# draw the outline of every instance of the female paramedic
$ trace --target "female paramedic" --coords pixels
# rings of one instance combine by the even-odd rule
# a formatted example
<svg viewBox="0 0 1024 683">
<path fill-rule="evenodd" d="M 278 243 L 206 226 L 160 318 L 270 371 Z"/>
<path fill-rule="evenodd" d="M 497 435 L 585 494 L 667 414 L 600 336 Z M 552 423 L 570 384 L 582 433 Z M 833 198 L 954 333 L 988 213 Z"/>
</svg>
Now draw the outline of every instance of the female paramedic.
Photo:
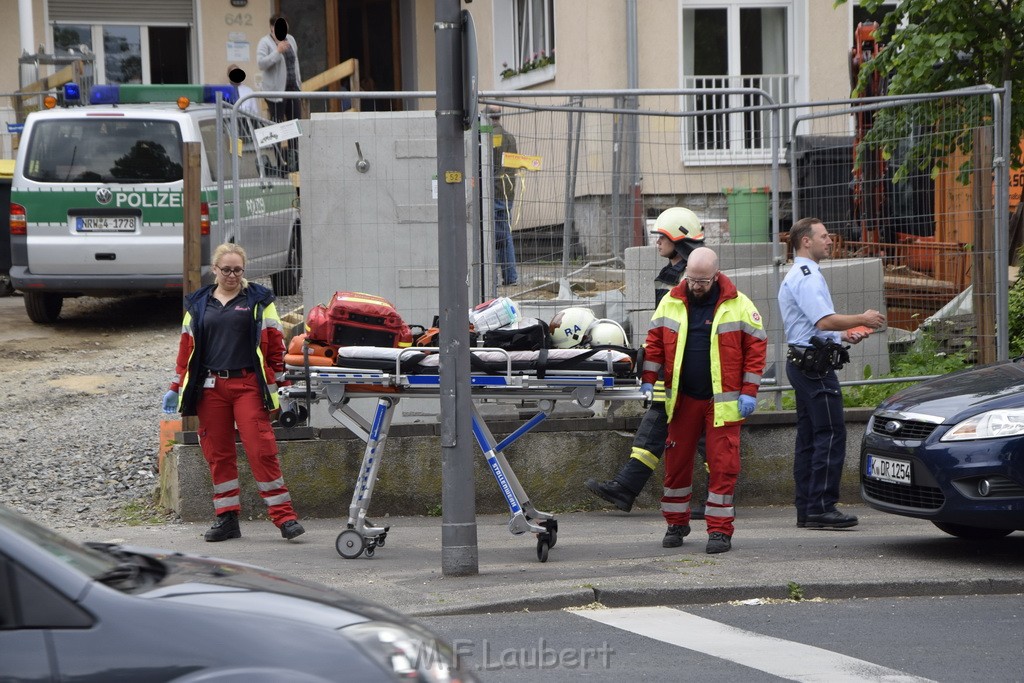
<svg viewBox="0 0 1024 683">
<path fill-rule="evenodd" d="M 294 510 L 281 471 L 270 413 L 279 409 L 277 383 L 283 372 L 283 334 L 272 291 L 243 277 L 246 255 L 241 246 L 229 243 L 219 245 L 213 253 L 214 284 L 205 286 L 185 298 L 185 312 L 176 364 L 176 376 L 163 400 L 163 411 L 198 416 L 200 445 L 212 475 L 214 508 L 218 518 L 204 536 L 206 541 L 217 542 L 242 536 L 239 525 L 240 495 L 235 444 L 236 424 L 255 480 L 270 517 L 286 540 L 305 533 Z"/>
</svg>

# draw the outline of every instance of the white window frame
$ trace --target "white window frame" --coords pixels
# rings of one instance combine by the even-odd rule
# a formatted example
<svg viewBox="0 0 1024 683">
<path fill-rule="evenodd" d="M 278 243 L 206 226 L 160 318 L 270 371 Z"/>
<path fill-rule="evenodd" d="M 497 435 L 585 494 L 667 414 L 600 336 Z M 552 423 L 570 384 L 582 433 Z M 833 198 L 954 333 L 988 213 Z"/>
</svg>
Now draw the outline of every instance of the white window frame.
<svg viewBox="0 0 1024 683">
<path fill-rule="evenodd" d="M 761 9 L 779 8 L 785 10 L 787 38 L 786 53 L 787 73 L 778 77 L 785 80 L 790 102 L 807 101 L 807 75 L 809 68 L 806 51 L 808 31 L 806 3 L 799 0 L 679 0 L 677 16 L 680 85 L 684 88 L 693 87 L 694 74 L 687 74 L 686 43 L 686 28 L 684 24 L 684 10 L 703 9 L 724 9 L 727 13 L 729 67 L 728 82 L 730 87 L 742 87 L 744 78 L 740 74 L 740 54 L 742 39 L 740 32 L 740 9 L 756 8 Z M 762 165 L 771 162 L 771 146 L 767 143 L 763 148 L 747 149 L 743 147 L 744 113 L 729 114 L 729 129 L 740 133 L 733 133 L 725 149 L 694 149 L 688 134 L 696 120 L 684 117 L 681 133 L 681 156 L 684 163 L 707 165 Z M 742 96 L 730 96 L 730 107 L 742 106 Z M 679 105 L 686 110 L 688 98 L 692 109 L 693 97 L 682 96 Z M 782 127 L 786 128 L 792 115 L 783 110 Z M 784 143 L 790 132 L 786 129 L 781 131 L 780 148 L 784 148 Z"/>
<path fill-rule="evenodd" d="M 505 68 L 519 69 L 523 61 L 519 56 L 521 49 L 530 55 L 543 52 L 549 55 L 555 54 L 555 28 L 554 24 L 555 0 L 495 0 L 493 7 L 494 80 L 496 89 L 520 89 L 555 79 L 556 65 L 551 64 L 506 78 L 500 75 Z M 533 12 L 538 4 L 541 8 L 544 25 L 542 35 L 535 35 L 533 28 L 535 23 Z M 520 7 L 524 9 L 528 16 L 524 18 L 525 33 L 518 30 Z"/>
<path fill-rule="evenodd" d="M 49 52 L 53 53 L 55 49 L 54 38 L 54 26 L 64 24 L 89 25 L 95 58 L 93 63 L 94 75 L 94 83 L 99 84 L 107 84 L 105 65 L 105 47 L 103 37 L 104 27 L 123 26 L 140 28 L 140 55 L 143 84 L 151 84 L 151 71 L 149 41 L 148 33 L 150 28 L 165 26 L 192 28 L 182 24 L 116 22 L 109 22 L 95 23 L 91 21 L 68 21 L 53 21 L 48 23 L 47 38 L 47 48 Z"/>
</svg>

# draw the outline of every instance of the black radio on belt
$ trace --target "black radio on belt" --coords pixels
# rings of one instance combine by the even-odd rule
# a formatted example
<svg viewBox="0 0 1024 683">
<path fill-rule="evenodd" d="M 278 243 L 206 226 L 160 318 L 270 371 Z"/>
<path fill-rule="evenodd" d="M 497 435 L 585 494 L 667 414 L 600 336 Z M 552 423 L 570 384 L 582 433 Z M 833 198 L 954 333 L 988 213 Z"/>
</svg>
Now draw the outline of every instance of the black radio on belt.
<svg viewBox="0 0 1024 683">
<path fill-rule="evenodd" d="M 811 347 L 803 347 L 789 346 L 788 359 L 796 365 L 800 370 L 818 373 L 841 369 L 846 363 L 851 362 L 847 347 L 842 346 L 831 339 L 826 339 L 816 336 L 810 337 Z"/>
</svg>

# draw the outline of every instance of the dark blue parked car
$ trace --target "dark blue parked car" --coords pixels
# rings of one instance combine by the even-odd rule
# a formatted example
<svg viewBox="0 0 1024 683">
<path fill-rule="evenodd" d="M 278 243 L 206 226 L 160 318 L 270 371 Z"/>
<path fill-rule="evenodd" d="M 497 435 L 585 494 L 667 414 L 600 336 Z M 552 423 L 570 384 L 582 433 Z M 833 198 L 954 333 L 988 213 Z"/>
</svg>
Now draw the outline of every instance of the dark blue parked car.
<svg viewBox="0 0 1024 683">
<path fill-rule="evenodd" d="M 331 681 L 407 681 L 451 683 L 476 680 L 472 674 L 458 671 L 450 648 L 432 633 L 392 611 L 327 588 L 248 565 L 209 558 L 102 544 L 83 547 L 0 506 L 0 681 L 25 681 L 229 683 L 324 683 Z"/>
<path fill-rule="evenodd" d="M 867 426 L 861 449 L 861 496 L 872 507 L 886 512 L 930 520 L 942 531 L 967 540 L 999 538 L 1024 528 L 1024 360 L 1018 359 L 954 373 L 900 391 L 884 401 L 873 414 Z"/>
</svg>

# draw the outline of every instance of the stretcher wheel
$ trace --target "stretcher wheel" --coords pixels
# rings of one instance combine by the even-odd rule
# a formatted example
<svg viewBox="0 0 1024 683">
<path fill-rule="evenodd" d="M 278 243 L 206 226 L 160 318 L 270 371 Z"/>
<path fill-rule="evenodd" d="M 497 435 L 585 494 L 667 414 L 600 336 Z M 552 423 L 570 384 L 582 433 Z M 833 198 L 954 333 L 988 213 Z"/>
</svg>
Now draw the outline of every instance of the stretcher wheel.
<svg viewBox="0 0 1024 683">
<path fill-rule="evenodd" d="M 554 519 L 548 519 L 539 523 L 547 529 L 547 534 L 550 548 L 554 548 L 557 542 L 558 522 Z"/>
<path fill-rule="evenodd" d="M 368 558 L 372 558 L 375 550 L 373 546 L 369 546 L 365 549 L 365 553 Z"/>
<path fill-rule="evenodd" d="M 537 556 L 539 561 L 543 563 L 547 561 L 550 547 L 550 541 L 546 538 L 538 538 L 537 545 Z"/>
<path fill-rule="evenodd" d="M 384 547 L 387 533 L 385 532 L 378 536 L 376 543 L 376 547 Z"/>
<path fill-rule="evenodd" d="M 366 546 L 366 542 L 363 536 L 353 529 L 346 529 L 339 534 L 336 540 L 336 548 L 338 553 L 345 559 L 354 559 L 360 556 L 363 552 Z"/>
</svg>

